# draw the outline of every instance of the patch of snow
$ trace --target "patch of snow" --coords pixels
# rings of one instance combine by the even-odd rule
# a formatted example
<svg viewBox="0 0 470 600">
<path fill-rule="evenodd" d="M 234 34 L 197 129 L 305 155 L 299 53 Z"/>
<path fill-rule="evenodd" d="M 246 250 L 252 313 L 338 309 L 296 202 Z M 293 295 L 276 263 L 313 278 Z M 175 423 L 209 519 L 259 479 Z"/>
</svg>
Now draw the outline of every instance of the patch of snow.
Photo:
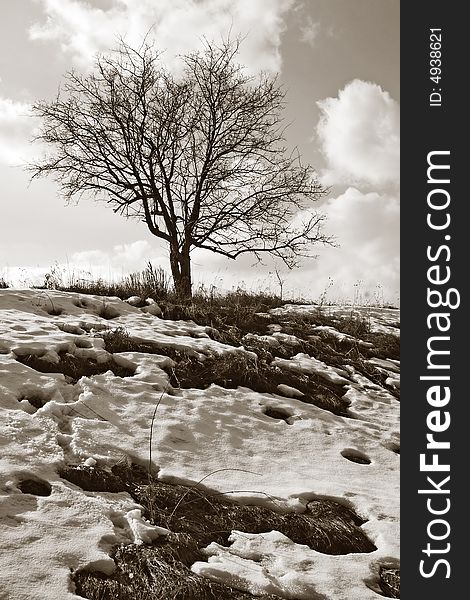
<svg viewBox="0 0 470 600">
<path fill-rule="evenodd" d="M 280 384 L 276 387 L 282 395 L 288 397 L 292 398 L 299 397 L 303 397 L 305 394 L 299 390 L 293 387 L 289 386 L 285 384 Z"/>
<path fill-rule="evenodd" d="M 142 303 L 142 298 L 139 296 L 132 296 L 128 298 L 124 301 L 126 302 L 132 306 L 137 306 Z"/>
<path fill-rule="evenodd" d="M 204 483 L 218 492 L 229 492 L 241 502 L 273 506 L 281 510 L 303 512 L 308 499 L 328 497 L 350 506 L 367 521 L 362 527 L 377 547 L 374 553 L 337 556 L 321 555 L 274 532 L 256 535 L 234 531 L 229 549 L 209 545 L 210 562 L 194 564 L 193 570 L 207 576 L 237 583 L 246 590 L 275 590 L 283 598 L 315 598 L 317 593 L 333 600 L 367 600 L 378 597 L 364 584 L 379 561 L 399 556 L 399 456 L 389 448 L 399 440 L 399 403 L 391 394 L 348 366 L 339 370 L 302 353 L 278 365 L 298 372 L 315 373 L 346 386 L 352 420 L 302 402 L 291 389 L 293 398 L 258 393 L 246 388 L 231 390 L 212 385 L 207 389 L 171 389 L 164 368 L 174 363 L 166 356 L 134 352 L 116 353 L 113 360 L 136 368 L 134 377 L 120 378 L 109 372 L 80 379 L 76 384 L 68 383 L 61 373 L 42 374 L 16 360 L 19 355 L 31 354 L 55 356 L 62 351 L 101 360 L 109 356 L 101 338 L 86 332 L 122 327 L 135 339 L 190 352 L 201 358 L 244 350 L 219 343 L 207 337 L 206 329 L 191 322 L 163 320 L 119 300 L 51 291 L 49 300 L 39 290 L 0 290 L 0 476 L 0 587 L 13 600 L 80 600 L 71 590 L 70 572 L 85 567 L 111 573 L 115 566 L 110 556 L 113 545 L 148 541 L 166 533 L 142 520 L 141 509 L 127 493 L 89 493 L 59 478 L 58 471 L 67 462 L 112 466 L 126 455 L 141 464 L 148 464 L 150 427 L 156 404 L 160 402 L 153 429 L 152 458 L 163 480 L 195 483 L 211 473 Z M 51 496 L 39 497 L 21 493 L 18 482 L 31 478 L 49 483 Z M 265 406 L 275 406 L 292 415 L 290 425 L 264 415 Z M 344 458 L 341 453 L 351 447 L 370 459 L 371 464 L 360 465 Z M 118 316 L 110 321 L 98 316 L 104 303 L 113 307 Z M 52 302 L 64 312 L 58 316 L 47 314 Z"/>
<path fill-rule="evenodd" d="M 286 304 L 284 306 L 269 310 L 270 314 L 277 316 L 287 316 L 290 314 L 305 314 L 309 315 L 314 314 L 325 314 L 329 316 L 346 317 L 356 316 L 367 319 L 372 332 L 381 333 L 388 333 L 399 336 L 401 331 L 397 325 L 399 322 L 399 309 L 393 308 L 383 308 L 368 306 L 346 306 L 331 305 L 320 307 L 319 305 L 311 304 L 302 305 Z"/>
<path fill-rule="evenodd" d="M 367 361 L 371 364 L 375 366 L 383 369 L 387 371 L 391 371 L 395 373 L 400 373 L 400 363 L 391 359 L 380 359 L 375 357 Z"/>
<path fill-rule="evenodd" d="M 347 371 L 327 365 L 323 362 L 303 353 L 299 353 L 290 359 L 275 358 L 272 362 L 272 366 L 277 366 L 284 369 L 289 369 L 295 372 L 307 374 L 316 374 L 335 384 L 349 384 L 348 375 Z"/>
<path fill-rule="evenodd" d="M 168 535 L 171 532 L 167 529 L 153 525 L 143 518 L 140 509 L 133 509 L 125 514 L 125 518 L 133 535 L 133 543 L 138 545 L 152 542 L 159 537 Z"/>
<path fill-rule="evenodd" d="M 363 347 L 367 347 L 369 348 L 373 347 L 373 343 L 364 341 L 364 340 L 356 338 L 348 334 L 341 332 L 334 328 L 330 326 L 316 326 L 312 329 L 315 331 L 323 332 L 337 339 L 341 342 L 346 340 L 357 344 Z"/>
<path fill-rule="evenodd" d="M 400 377 L 396 375 L 392 376 L 390 376 L 385 380 L 385 384 L 395 388 L 400 389 Z"/>
<path fill-rule="evenodd" d="M 196 562 L 192 567 L 193 572 L 246 591 L 256 596 L 263 594 L 274 594 L 282 598 L 300 600 L 320 600 L 326 598 L 338 600 L 377 600 L 377 594 L 366 586 L 366 580 L 371 578 L 370 564 L 374 559 L 374 554 L 353 554 L 342 556 L 329 556 L 293 542 L 281 533 L 276 531 L 260 534 L 255 534 L 233 531 L 229 538 L 230 546 L 225 547 L 215 543 L 210 544 L 204 551 L 208 556 L 208 562 Z M 348 585 L 348 581 L 356 580 L 361 581 L 362 585 L 354 586 Z"/>
<path fill-rule="evenodd" d="M 154 303 L 150 303 L 152 304 L 148 304 L 148 306 L 141 308 L 142 312 L 150 314 L 155 316 L 159 316 L 162 315 L 162 311 L 158 304 Z"/>
</svg>

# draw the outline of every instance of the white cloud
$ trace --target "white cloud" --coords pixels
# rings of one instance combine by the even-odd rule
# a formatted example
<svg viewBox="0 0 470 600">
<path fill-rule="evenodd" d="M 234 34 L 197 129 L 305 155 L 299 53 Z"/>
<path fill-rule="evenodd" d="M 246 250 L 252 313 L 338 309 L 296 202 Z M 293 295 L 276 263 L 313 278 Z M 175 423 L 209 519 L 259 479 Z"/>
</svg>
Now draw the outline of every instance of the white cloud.
<svg viewBox="0 0 470 600">
<path fill-rule="evenodd" d="M 308 16 L 305 24 L 300 27 L 300 41 L 301 41 L 313 47 L 320 30 L 320 25 L 318 22 L 314 22 L 312 18 Z"/>
<path fill-rule="evenodd" d="M 242 283 L 249 290 L 269 290 L 279 293 L 279 284 L 274 271 L 276 265 L 284 282 L 284 293 L 290 297 L 302 297 L 308 300 L 317 300 L 332 281 L 332 285 L 328 291 L 327 299 L 333 301 L 396 302 L 399 298 L 399 202 L 396 194 L 371 192 L 366 193 L 350 186 L 344 193 L 329 199 L 322 206 L 314 208 L 327 216 L 325 232 L 335 237 L 339 247 L 315 246 L 311 251 L 319 256 L 315 259 L 304 259 L 298 269 L 289 270 L 283 265 L 265 257 L 265 266 L 256 265 L 255 257 L 243 256 L 235 262 L 209 252 L 195 252 L 193 258 L 194 283 L 202 282 L 207 286 L 213 284 L 221 288 L 229 289 Z"/>
<path fill-rule="evenodd" d="M 319 256 L 315 259 L 304 259 L 299 269 L 289 270 L 284 266 L 266 257 L 264 265 L 257 265 L 254 256 L 243 256 L 235 262 L 208 251 L 195 251 L 192 256 L 193 282 L 196 288 L 202 284 L 209 290 L 212 286 L 219 290 L 229 290 L 241 286 L 249 290 L 279 292 L 279 283 L 274 271 L 277 265 L 284 287 L 285 297 L 304 298 L 308 300 L 318 300 L 324 290 L 328 288 L 327 301 L 375 301 L 396 302 L 399 294 L 399 213 L 398 200 L 395 196 L 373 192 L 364 193 L 354 188 L 348 188 L 343 194 L 330 200 L 320 208 L 328 217 L 327 232 L 335 235 L 340 246 L 336 248 L 318 246 L 313 249 Z M 149 260 L 156 267 L 162 267 L 169 274 L 169 262 L 167 249 L 156 240 L 138 240 L 125 244 L 120 244 L 108 249 L 92 249 L 73 253 L 66 263 L 57 264 L 57 268 L 66 283 L 70 277 L 88 280 L 101 277 L 108 281 L 119 280 L 123 275 L 143 270 Z M 5 279 L 17 285 L 42 284 L 46 273 L 51 271 L 51 264 L 43 267 L 11 267 L 2 273 Z"/>
<path fill-rule="evenodd" d="M 219 39 L 221 35 L 226 36 L 228 31 L 247 36 L 242 49 L 241 60 L 253 70 L 262 69 L 274 71 L 279 70 L 281 61 L 279 48 L 284 27 L 283 16 L 293 4 L 293 0 L 237 0 L 199 0 L 115 0 L 108 9 L 97 8 L 79 0 L 38 0 L 43 6 L 45 20 L 32 26 L 29 31 L 31 39 L 59 41 L 63 51 L 72 55 L 75 62 L 83 66 L 89 66 L 96 52 L 105 50 L 115 45 L 118 38 L 122 37 L 132 45 L 139 45 L 146 34 L 155 39 L 159 48 L 168 49 L 170 54 L 183 53 L 196 47 L 204 36 L 210 39 Z"/>
<path fill-rule="evenodd" d="M 334 285 L 329 292 L 329 299 L 352 300 L 360 282 L 361 293 L 371 298 L 378 289 L 387 301 L 396 301 L 399 290 L 399 202 L 397 196 L 384 193 L 371 192 L 366 193 L 351 187 L 338 197 L 329 199 L 320 209 L 328 218 L 325 228 L 327 233 L 334 235 L 339 246 L 335 248 L 328 247 L 320 248 L 318 252 L 318 260 L 306 262 L 302 270 L 302 285 L 310 288 L 314 298 L 319 296 L 327 286 L 330 278 L 334 281 Z M 294 272 L 291 277 L 296 277 Z"/>
<path fill-rule="evenodd" d="M 317 127 L 317 131 L 323 152 L 328 162 L 328 166 L 322 178 L 326 184 L 344 183 L 348 185 L 367 184 L 375 186 L 398 184 L 399 176 L 399 105 L 389 94 L 376 84 L 355 79 L 339 91 L 338 97 L 324 99 L 317 103 L 321 111 L 321 116 Z"/>
<path fill-rule="evenodd" d="M 10 266 L 0 271 L 0 276 L 14 285 L 37 285 L 43 283 L 45 274 L 53 272 L 65 284 L 78 279 L 91 280 L 102 278 L 107 281 L 117 281 L 122 277 L 129 274 L 142 271 L 150 261 L 155 268 L 161 267 L 167 271 L 169 264 L 167 253 L 158 243 L 151 244 L 146 240 L 138 240 L 133 242 L 116 245 L 108 249 L 92 249 L 75 252 L 70 255 L 66 262 L 56 262 L 48 265 Z"/>
<path fill-rule="evenodd" d="M 399 203 L 396 195 L 373 192 L 365 193 L 351 186 L 341 195 L 328 199 L 318 210 L 327 216 L 325 232 L 335 236 L 339 246 L 335 248 L 319 246 L 313 247 L 313 252 L 319 255 L 317 259 L 305 259 L 299 268 L 290 271 L 278 263 L 281 275 L 285 281 L 284 292 L 292 296 L 301 296 L 316 301 L 328 285 L 331 277 L 333 285 L 328 292 L 328 299 L 339 301 L 353 301 L 356 294 L 361 294 L 363 300 L 396 302 L 399 291 Z M 254 268 L 256 261 L 253 256 L 245 256 L 233 261 L 207 251 L 193 251 L 193 285 L 205 284 L 206 289 L 213 285 L 220 289 L 229 289 L 241 285 L 250 290 L 266 290 L 279 291 L 279 286 L 274 270 L 276 263 L 267 256 L 264 266 L 259 265 Z M 143 240 L 115 246 L 111 250 L 91 250 L 74 253 L 70 258 L 68 269 L 76 273 L 90 273 L 94 276 L 115 279 L 126 273 L 143 270 L 148 260 L 169 272 L 168 254 L 164 245 Z"/>
<path fill-rule="evenodd" d="M 8 98 L 4 98 L 0 97 L 0 162 L 9 165 L 14 165 L 21 164 L 31 156 L 31 147 L 30 142 L 35 122 L 31 114 L 30 105 L 22 102 L 16 102 Z"/>
<path fill-rule="evenodd" d="M 110 250 L 99 250 L 95 249 L 82 251 L 73 253 L 70 259 L 70 265 L 78 270 L 83 270 L 102 275 L 108 273 L 113 276 L 119 276 L 123 274 L 142 270 L 149 260 L 157 266 L 159 265 L 166 266 L 167 258 L 163 250 L 157 249 L 146 240 L 137 240 L 137 241 L 125 244 L 116 245 Z"/>
</svg>

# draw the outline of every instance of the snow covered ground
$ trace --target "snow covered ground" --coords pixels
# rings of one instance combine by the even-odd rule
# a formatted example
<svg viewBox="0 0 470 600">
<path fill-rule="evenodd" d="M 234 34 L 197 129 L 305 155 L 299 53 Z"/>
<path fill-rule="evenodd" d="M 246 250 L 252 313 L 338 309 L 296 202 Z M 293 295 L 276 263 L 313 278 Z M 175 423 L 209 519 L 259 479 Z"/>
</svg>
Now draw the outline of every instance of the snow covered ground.
<svg viewBox="0 0 470 600">
<path fill-rule="evenodd" d="M 0 594 L 1 600 L 77 600 L 70 573 L 88 566 L 108 574 L 116 567 L 109 554 L 116 544 L 148 543 L 167 532 L 142 519 L 140 508 L 127 493 L 86 492 L 57 475 L 64 464 L 97 464 L 106 468 L 127 457 L 145 466 L 149 459 L 149 430 L 155 407 L 160 400 L 153 434 L 152 459 L 164 481 L 195 482 L 214 472 L 204 483 L 215 491 L 256 490 L 237 494 L 244 503 L 269 504 L 268 495 L 286 511 L 302 512 L 310 499 L 328 498 L 352 508 L 366 523 L 361 527 L 378 549 L 373 552 L 332 556 L 295 543 L 277 531 L 261 534 L 233 531 L 229 548 L 213 543 L 206 550 L 208 561 L 194 563 L 192 571 L 257 595 L 267 592 L 287 599 L 376 600 L 382 596 L 376 582 L 380 565 L 399 565 L 399 401 L 386 389 L 371 381 L 348 364 L 338 369 L 302 352 L 277 362 L 296 372 L 311 372 L 346 386 L 351 418 L 341 417 L 302 401 L 291 387 L 280 388 L 280 395 L 263 394 L 244 388 L 172 389 L 165 368 L 173 364 L 168 356 L 140 352 L 108 353 L 100 333 L 108 328 L 124 327 L 131 338 L 189 352 L 200 357 L 245 351 L 211 340 L 205 327 L 189 322 L 167 320 L 117 299 L 40 290 L 0 290 Z M 110 371 L 72 381 L 60 373 L 41 373 L 19 359 L 33 355 L 57 364 L 64 352 L 80 358 L 91 358 L 102 363 L 113 361 L 134 375 L 121 377 Z M 397 311 L 376 308 L 370 318 L 374 329 L 399 335 Z M 382 358 L 371 361 L 389 377 L 392 386 L 399 387 L 399 362 Z M 264 413 L 266 406 L 284 410 L 288 420 L 273 419 Z M 288 306 L 272 312 L 308 311 L 309 307 Z M 26 493 L 34 481 L 42 492 Z M 348 456 L 363 457 L 364 462 L 353 462 Z"/>
</svg>

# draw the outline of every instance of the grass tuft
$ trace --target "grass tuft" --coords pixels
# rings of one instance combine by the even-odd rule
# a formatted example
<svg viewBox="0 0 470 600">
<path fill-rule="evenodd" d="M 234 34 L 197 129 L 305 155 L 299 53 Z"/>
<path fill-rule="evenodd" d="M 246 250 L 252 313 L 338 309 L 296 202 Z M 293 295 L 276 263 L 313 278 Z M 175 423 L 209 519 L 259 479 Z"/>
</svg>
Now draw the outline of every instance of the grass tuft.
<svg viewBox="0 0 470 600">
<path fill-rule="evenodd" d="M 172 532 L 188 534 L 194 539 L 200 549 L 213 541 L 226 545 L 230 534 L 234 529 L 252 533 L 262 533 L 274 530 L 279 531 L 297 543 L 307 545 L 311 548 L 326 554 L 345 554 L 353 552 L 373 552 L 376 548 L 359 526 L 365 522 L 349 508 L 327 499 L 318 499 L 308 502 L 306 513 L 280 513 L 262 506 L 241 505 L 231 500 L 227 494 L 214 493 L 201 486 L 193 487 L 184 485 L 153 480 L 149 484 L 147 473 L 143 468 L 120 463 L 111 470 L 127 483 L 129 491 L 135 500 L 143 506 L 148 517 L 152 511 L 154 524 L 164 527 L 171 527 Z"/>
<path fill-rule="evenodd" d="M 202 550 L 213 541 L 227 546 L 230 533 L 234 530 L 260 534 L 274 530 L 280 531 L 295 542 L 328 554 L 341 554 L 361 552 L 373 552 L 376 548 L 360 527 L 365 522 L 349 508 L 328 499 L 316 499 L 309 502 L 305 513 L 280 513 L 265 507 L 238 504 L 229 498 L 229 493 L 214 493 L 201 486 L 190 486 L 168 483 L 153 479 L 149 483 L 148 472 L 135 464 L 120 462 L 112 468 L 112 473 L 122 481 L 136 502 L 143 505 L 146 518 L 153 514 L 153 524 L 171 528 L 172 533 L 163 539 L 159 539 L 151 545 L 117 547 L 114 556 L 116 571 L 110 578 L 99 572 L 82 570 L 73 574 L 77 593 L 91 600 L 143 600 L 250 600 L 252 595 L 196 575 L 189 570 L 194 561 L 208 560 Z M 263 595 L 256 598 L 267 600 L 275 600 L 277 596 Z"/>
<path fill-rule="evenodd" d="M 70 383 L 75 383 L 83 376 L 87 377 L 111 371 L 118 377 L 130 377 L 135 374 L 135 370 L 119 365 L 113 360 L 109 360 L 105 362 L 98 362 L 89 358 L 79 357 L 64 351 L 59 353 L 59 362 L 53 362 L 42 357 L 31 354 L 17 356 L 16 360 L 42 373 L 60 373 L 64 374 Z"/>
<path fill-rule="evenodd" d="M 390 598 L 399 599 L 400 597 L 400 569 L 395 568 L 381 567 L 379 574 L 379 582 L 380 588 L 385 596 Z"/>
<path fill-rule="evenodd" d="M 282 395 L 278 388 L 281 383 L 299 390 L 304 395 L 298 399 L 308 404 L 312 404 L 341 416 L 349 416 L 348 407 L 349 403 L 342 398 L 345 392 L 343 386 L 334 384 L 316 375 L 303 375 L 269 364 L 265 358 L 259 359 L 242 352 L 232 352 L 219 356 L 208 357 L 203 361 L 187 354 L 174 352 L 172 357 L 176 363 L 174 367 L 167 369 L 172 387 L 205 389 L 213 384 L 229 389 L 235 389 L 239 387 L 246 387 L 258 392 Z"/>
<path fill-rule="evenodd" d="M 126 491 L 126 485 L 120 478 L 109 471 L 98 466 L 76 465 L 69 465 L 61 468 L 58 472 L 59 476 L 86 491 L 95 492 L 109 492 L 114 493 Z"/>
<path fill-rule="evenodd" d="M 165 355 L 165 348 L 154 343 L 136 340 L 130 336 L 126 329 L 122 327 L 108 330 L 99 333 L 99 336 L 104 340 L 106 350 L 110 353 L 132 352 L 136 352 L 154 354 L 161 354 Z"/>
<path fill-rule="evenodd" d="M 197 560 L 205 560 L 204 556 L 194 545 L 189 536 L 178 534 L 171 534 L 166 541 L 156 542 L 152 547 L 131 545 L 118 548 L 113 558 L 116 564 L 116 570 L 112 577 L 108 577 L 98 572 L 78 571 L 74 576 L 76 594 L 92 600 L 253 600 L 254 596 L 200 576 L 190 571 L 190 565 Z M 279 596 L 269 595 L 256 596 L 256 600 L 279 600 Z"/>
</svg>

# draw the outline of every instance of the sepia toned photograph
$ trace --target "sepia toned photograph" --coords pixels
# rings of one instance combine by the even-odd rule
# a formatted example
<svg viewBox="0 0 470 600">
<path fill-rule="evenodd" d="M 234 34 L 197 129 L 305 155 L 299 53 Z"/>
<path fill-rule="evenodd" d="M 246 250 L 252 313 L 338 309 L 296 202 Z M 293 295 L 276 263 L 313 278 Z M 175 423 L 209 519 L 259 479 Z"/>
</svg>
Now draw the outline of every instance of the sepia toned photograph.
<svg viewBox="0 0 470 600">
<path fill-rule="evenodd" d="M 400 597 L 400 2 L 393 0 L 22 0 L 1 3 L 0 79 L 0 600 L 376 600 Z"/>
</svg>

